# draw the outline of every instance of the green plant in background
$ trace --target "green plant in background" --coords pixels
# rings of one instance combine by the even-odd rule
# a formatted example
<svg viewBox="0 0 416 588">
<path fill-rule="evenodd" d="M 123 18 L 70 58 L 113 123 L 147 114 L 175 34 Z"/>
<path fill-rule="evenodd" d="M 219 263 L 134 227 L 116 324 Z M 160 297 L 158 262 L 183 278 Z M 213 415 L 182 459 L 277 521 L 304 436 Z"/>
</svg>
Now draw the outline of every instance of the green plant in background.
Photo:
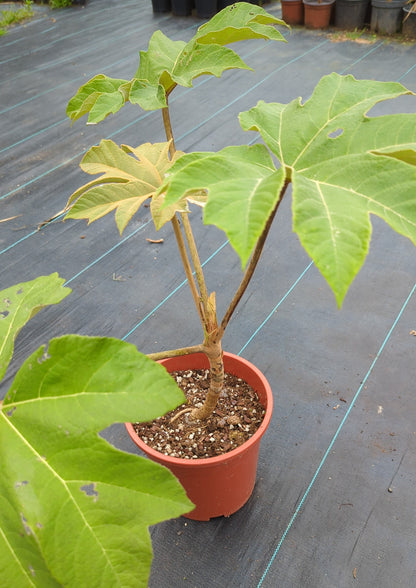
<svg viewBox="0 0 416 588">
<path fill-rule="evenodd" d="M 54 9 L 63 8 L 71 6 L 73 4 L 73 0 L 49 0 L 49 4 L 53 10 Z"/>
<path fill-rule="evenodd" d="M 152 557 L 148 526 L 189 511 L 192 506 L 181 486 L 169 471 L 146 459 L 116 450 L 97 434 L 107 426 L 133 418 L 153 419 L 183 402 L 183 394 L 161 366 L 155 371 L 154 364 L 131 345 L 116 339 L 69 335 L 54 339 L 31 355 L 20 368 L 0 409 L 0 564 L 2 585 L 16 588 L 66 586 L 109 587 L 146 586 Z M 27 321 L 44 306 L 58 303 L 70 293 L 56 273 L 19 284 L 0 292 L 0 380 L 4 375 L 12 356 L 15 338 Z"/>
<path fill-rule="evenodd" d="M 11 26 L 20 22 L 27 20 L 33 16 L 33 7 L 32 9 L 33 1 L 31 0 L 24 0 L 22 7 L 17 9 L 5 10 L 0 10 L 0 35 L 4 35 L 7 31 L 6 27 Z"/>
<path fill-rule="evenodd" d="M 255 270 L 271 225 L 288 187 L 292 183 L 293 229 L 332 289 L 339 306 L 368 253 L 371 231 L 370 214 L 380 216 L 396 231 L 416 242 L 416 115 L 408 113 L 369 118 L 366 113 L 378 102 L 412 93 L 400 84 L 360 80 L 334 73 L 321 79 L 309 100 L 303 104 L 300 98 L 286 104 L 260 102 L 252 109 L 239 115 L 243 130 L 258 130 L 267 145 L 228 147 L 218 152 L 182 154 L 176 151 L 169 115 L 168 98 L 177 85 L 190 87 L 194 78 L 202 74 L 220 76 L 225 69 L 249 67 L 226 44 L 244 39 L 259 38 L 283 40 L 273 24 L 283 24 L 259 7 L 244 3 L 238 3 L 226 8 L 201 27 L 190 42 L 172 41 L 158 30 L 151 38 L 147 52 L 141 52 L 139 68 L 131 80 L 114 79 L 100 74 L 81 87 L 68 104 L 67 114 L 74 121 L 88 113 L 88 123 L 97 123 L 129 101 L 147 110 L 161 110 L 167 142 L 130 147 L 105 140 L 88 151 L 81 162 L 81 168 L 89 174 L 101 176 L 78 189 L 69 200 L 67 218 L 86 218 L 91 222 L 113 211 L 120 234 L 142 204 L 148 200 L 156 229 L 171 221 L 205 338 L 200 345 L 165 351 L 148 356 L 156 360 L 177 355 L 203 351 L 209 358 L 211 370 L 210 387 L 204 407 L 192 410 L 191 419 L 205 418 L 214 408 L 223 383 L 222 340 L 225 329 Z M 202 206 L 204 222 L 222 229 L 240 258 L 244 273 L 240 284 L 223 318 L 217 319 L 214 294 L 207 290 L 189 218 L 189 202 Z M 275 166 L 270 151 L 281 163 Z"/>
</svg>

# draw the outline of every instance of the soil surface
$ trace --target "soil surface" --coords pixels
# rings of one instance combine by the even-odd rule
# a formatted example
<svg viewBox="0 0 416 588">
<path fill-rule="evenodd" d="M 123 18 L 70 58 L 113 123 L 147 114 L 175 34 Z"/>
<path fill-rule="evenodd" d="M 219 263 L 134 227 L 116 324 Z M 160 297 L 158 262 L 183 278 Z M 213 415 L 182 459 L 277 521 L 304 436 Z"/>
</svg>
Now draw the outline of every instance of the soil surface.
<svg viewBox="0 0 416 588">
<path fill-rule="evenodd" d="M 189 415 L 190 411 L 179 414 L 186 409 L 202 405 L 209 386 L 209 370 L 188 370 L 171 374 L 184 392 L 188 402 L 150 423 L 134 423 L 133 427 L 138 435 L 146 444 L 165 455 L 187 459 L 208 458 L 224 454 L 240 446 L 256 432 L 264 418 L 265 410 L 259 402 L 256 392 L 244 381 L 230 374 L 225 374 L 225 383 L 216 408 L 212 416 L 204 420 L 190 420 Z"/>
</svg>

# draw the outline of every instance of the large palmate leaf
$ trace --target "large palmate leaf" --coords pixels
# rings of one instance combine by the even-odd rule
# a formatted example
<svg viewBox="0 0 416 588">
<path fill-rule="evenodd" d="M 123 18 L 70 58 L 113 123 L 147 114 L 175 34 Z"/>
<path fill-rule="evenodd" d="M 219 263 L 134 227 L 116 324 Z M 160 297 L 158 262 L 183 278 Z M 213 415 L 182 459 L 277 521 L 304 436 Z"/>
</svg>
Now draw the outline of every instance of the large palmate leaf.
<svg viewBox="0 0 416 588">
<path fill-rule="evenodd" d="M 50 341 L 48 348 L 42 347 L 25 362 L 18 373 L 0 411 L 0 566 L 4 586 L 35 587 L 55 586 L 124 587 L 147 586 L 152 552 L 147 527 L 167 518 L 178 516 L 190 510 L 192 506 L 178 482 L 169 471 L 144 458 L 118 451 L 98 436 L 98 432 L 114 422 L 151 419 L 182 403 L 183 395 L 164 368 L 138 353 L 134 346 L 114 339 L 82 337 L 71 335 Z"/>
<path fill-rule="evenodd" d="M 377 102 L 411 93 L 400 84 L 362 80 L 331 74 L 320 81 L 310 99 L 303 106 L 299 98 L 287 105 L 259 103 L 256 107 L 240 115 L 242 128 L 260 131 L 266 143 L 279 159 L 293 183 L 293 203 L 294 227 L 303 245 L 331 286 L 340 306 L 349 286 L 359 270 L 368 252 L 371 233 L 370 213 L 380 216 L 396 231 L 416 242 L 416 168 L 408 163 L 415 162 L 416 138 L 416 115 L 388 115 L 371 118 L 366 115 Z M 391 157 L 382 156 L 383 151 Z"/>
<path fill-rule="evenodd" d="M 157 110 L 167 106 L 167 97 L 177 85 L 191 87 L 194 79 L 202 75 L 212 75 L 218 77 L 225 71 L 231 69 L 251 69 L 235 52 L 223 45 L 249 39 L 259 39 L 285 41 L 284 37 L 273 25 L 286 25 L 283 21 L 269 14 L 260 7 L 247 3 L 241 2 L 225 8 L 206 23 L 199 28 L 195 36 L 188 42 L 171 40 L 160 31 L 156 31 L 150 39 L 147 51 L 141 51 L 139 66 L 133 78 L 129 81 L 110 78 L 102 74 L 96 76 L 82 86 L 68 104 L 67 115 L 74 121 L 88 113 L 88 123 L 95 123 L 116 112 L 128 101 L 135 104 L 146 110 Z"/>
<path fill-rule="evenodd" d="M 146 200 L 153 197 L 163 181 L 165 173 L 172 164 L 169 154 L 169 143 L 152 144 L 148 143 L 136 148 L 125 146 L 120 147 L 110 140 L 103 140 L 99 146 L 91 148 L 84 157 L 81 163 L 81 169 L 90 174 L 102 174 L 100 178 L 86 184 L 72 194 L 68 202 L 69 211 L 66 218 L 86 218 L 90 223 L 115 210 L 115 217 L 118 228 L 121 234 L 132 217 Z M 172 208 L 169 214 L 165 214 L 165 222 L 171 218 L 176 210 L 187 210 L 186 200 Z M 180 156 L 180 152 L 176 152 L 174 159 Z"/>
<path fill-rule="evenodd" d="M 48 276 L 39 277 L 32 281 L 20 283 L 0 292 L 0 380 L 2 379 L 13 354 L 14 342 L 20 330 L 39 310 L 48 305 L 58 303 L 62 300 L 71 292 L 71 288 L 65 288 L 63 284 L 65 280 L 59 277 L 56 272 Z"/>
</svg>

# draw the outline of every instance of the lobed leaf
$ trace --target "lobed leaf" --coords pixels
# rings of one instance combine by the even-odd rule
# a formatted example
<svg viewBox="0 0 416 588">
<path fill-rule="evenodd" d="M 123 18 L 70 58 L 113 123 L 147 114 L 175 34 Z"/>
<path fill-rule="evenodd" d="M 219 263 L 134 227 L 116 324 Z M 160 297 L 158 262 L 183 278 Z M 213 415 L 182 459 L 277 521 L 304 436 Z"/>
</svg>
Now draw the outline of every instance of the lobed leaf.
<svg viewBox="0 0 416 588">
<path fill-rule="evenodd" d="M 251 39 L 260 39 L 281 41 L 285 41 L 284 37 L 273 25 L 287 26 L 285 22 L 271 15 L 259 6 L 244 2 L 239 2 L 225 8 L 199 28 L 195 37 L 198 43 L 203 43 L 224 45 L 239 41 Z"/>
<path fill-rule="evenodd" d="M 184 396 L 164 368 L 138 353 L 134 346 L 115 339 L 82 337 L 71 335 L 50 341 L 49 348 L 42 347 L 25 362 L 17 375 L 0 411 L 0 468 L 6 474 L 0 477 L 0 561 L 3 582 L 9 586 L 70 586 L 87 585 L 93 587 L 146 586 L 152 554 L 147 526 L 189 511 L 192 506 L 178 482 L 170 472 L 147 459 L 118 451 L 96 434 L 115 421 L 150 420 L 183 402 Z"/>
<path fill-rule="evenodd" d="M 0 380 L 2 379 L 13 354 L 14 342 L 21 329 L 39 310 L 48 305 L 58 303 L 62 300 L 71 292 L 70 288 L 64 287 L 65 280 L 59 277 L 56 272 L 48 276 L 42 276 L 30 281 L 17 284 L 0 292 Z"/>
<path fill-rule="evenodd" d="M 88 183 L 76 191 L 69 199 L 67 206 L 70 210 L 65 218 L 86 219 L 90 223 L 114 211 L 117 226 L 121 234 L 131 219 L 143 203 L 148 199 L 154 197 L 163 180 L 165 173 L 173 163 L 169 155 L 169 143 L 152 144 L 148 143 L 136 148 L 125 146 L 120 147 L 110 140 L 103 140 L 99 146 L 91 148 L 84 157 L 81 163 L 81 168 L 89 174 L 103 174 L 100 178 Z M 173 207 L 169 214 L 165 214 L 163 218 L 164 223 L 171 219 L 177 208 Z M 175 157 L 181 156 L 179 151 Z"/>
<path fill-rule="evenodd" d="M 67 108 L 67 115 L 73 122 L 89 112 L 88 123 L 93 124 L 97 123 L 106 118 L 109 114 L 117 112 L 125 103 L 125 97 L 122 90 L 123 86 L 129 82 L 127 80 L 111 78 L 103 74 L 99 74 L 80 87 L 75 96 L 69 102 Z"/>
<path fill-rule="evenodd" d="M 184 41 L 173 41 L 170 39 L 159 30 L 154 32 L 149 42 L 148 51 L 140 51 L 140 62 L 139 67 L 135 74 L 134 78 L 141 80 L 145 80 L 154 85 L 161 85 L 166 93 L 169 94 L 176 84 L 169 73 L 174 70 L 175 66 L 180 55 L 186 44 Z"/>
<path fill-rule="evenodd" d="M 361 267 L 369 248 L 371 234 L 370 213 L 380 216 L 396 231 L 416 242 L 416 170 L 414 166 L 416 143 L 416 115 L 398 114 L 369 118 L 367 112 L 380 101 L 412 93 L 400 84 L 365 80 L 359 81 L 350 76 L 332 74 L 321 79 L 310 99 L 304 105 L 299 98 L 286 105 L 258 103 L 256 107 L 240 115 L 242 129 L 259 131 L 267 145 L 278 158 L 286 173 L 287 178 L 293 180 L 293 226 L 302 244 L 330 285 L 340 306 L 351 283 Z"/>
</svg>

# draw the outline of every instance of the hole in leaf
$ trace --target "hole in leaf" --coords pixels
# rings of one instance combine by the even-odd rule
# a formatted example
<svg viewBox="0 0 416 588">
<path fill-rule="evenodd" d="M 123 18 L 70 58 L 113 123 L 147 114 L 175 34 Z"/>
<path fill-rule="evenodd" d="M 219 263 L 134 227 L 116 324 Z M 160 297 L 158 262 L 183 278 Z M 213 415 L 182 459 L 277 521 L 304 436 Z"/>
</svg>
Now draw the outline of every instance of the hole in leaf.
<svg viewBox="0 0 416 588">
<path fill-rule="evenodd" d="M 80 490 L 86 494 L 88 496 L 92 496 L 95 503 L 97 501 L 98 497 L 98 493 L 95 488 L 96 487 L 95 483 L 91 483 L 80 487 Z"/>
<path fill-rule="evenodd" d="M 20 288 L 17 292 L 18 296 L 19 295 L 23 293 L 23 288 Z"/>
<path fill-rule="evenodd" d="M 32 531 L 30 527 L 27 522 L 27 520 L 23 514 L 24 513 L 20 513 L 21 520 L 25 531 L 27 535 L 31 535 L 32 533 Z"/>
<path fill-rule="evenodd" d="M 345 130 L 341 128 L 337 128 L 337 129 L 329 133 L 328 136 L 330 138 L 336 138 L 342 135 L 344 131 Z"/>
<path fill-rule="evenodd" d="M 48 350 L 46 347 L 42 356 L 37 358 L 37 362 L 40 364 L 41 364 L 51 358 L 51 357 L 48 352 Z"/>
<path fill-rule="evenodd" d="M 5 310 L 0 312 L 0 319 L 4 319 L 5 318 L 9 315 L 9 311 Z"/>
<path fill-rule="evenodd" d="M 20 488 L 21 486 L 25 486 L 29 484 L 30 483 L 26 480 L 25 480 L 21 482 L 16 482 L 15 486 L 16 488 Z"/>
<path fill-rule="evenodd" d="M 10 410 L 6 412 L 8 413 L 6 413 L 8 417 L 11 417 L 15 411 L 16 410 L 16 406 L 15 406 Z"/>
</svg>

